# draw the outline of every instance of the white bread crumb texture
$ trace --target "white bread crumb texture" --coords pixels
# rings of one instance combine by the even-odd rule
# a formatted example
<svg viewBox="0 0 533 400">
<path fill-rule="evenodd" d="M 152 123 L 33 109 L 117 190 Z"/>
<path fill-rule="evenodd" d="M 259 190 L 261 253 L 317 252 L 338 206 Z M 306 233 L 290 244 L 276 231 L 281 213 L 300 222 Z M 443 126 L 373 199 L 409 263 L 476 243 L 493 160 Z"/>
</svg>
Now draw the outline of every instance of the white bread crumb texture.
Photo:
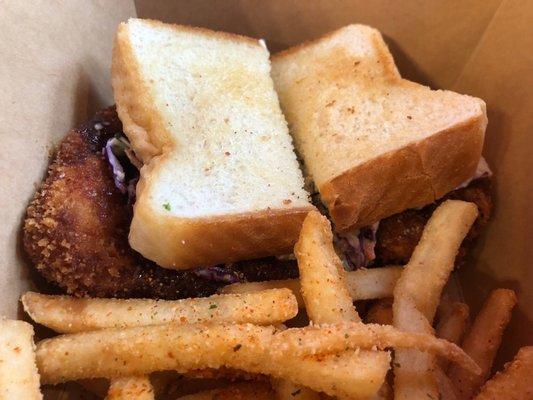
<svg viewBox="0 0 533 400">
<path fill-rule="evenodd" d="M 270 74 L 269 52 L 259 43 L 198 32 L 166 25 L 154 25 L 138 20 L 129 20 L 129 37 L 134 54 L 152 99 L 164 122 L 165 132 L 152 132 L 154 143 L 162 143 L 161 156 L 141 172 L 145 181 L 143 195 L 156 211 L 191 218 L 263 210 L 308 206 L 308 195 L 303 189 L 303 179 L 297 163 L 287 125 L 281 112 Z"/>
<path fill-rule="evenodd" d="M 319 186 L 353 168 L 379 156 L 426 139 L 438 133 L 473 119 L 484 120 L 484 103 L 478 99 L 448 91 L 434 90 L 401 78 L 393 59 L 380 33 L 375 29 L 360 25 L 351 25 L 337 31 L 326 37 L 297 49 L 274 56 L 273 75 L 283 109 L 291 126 L 291 130 L 298 151 L 302 154 L 309 172 Z M 485 122 L 481 121 L 480 126 L 483 131 Z"/>
</svg>

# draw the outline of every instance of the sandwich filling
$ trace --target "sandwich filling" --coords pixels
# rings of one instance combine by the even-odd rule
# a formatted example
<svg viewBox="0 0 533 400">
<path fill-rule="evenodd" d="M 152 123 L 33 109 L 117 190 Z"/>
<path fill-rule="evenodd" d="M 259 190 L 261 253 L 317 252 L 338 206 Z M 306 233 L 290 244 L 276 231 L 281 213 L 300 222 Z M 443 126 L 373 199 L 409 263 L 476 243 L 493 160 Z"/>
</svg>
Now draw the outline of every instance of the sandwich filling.
<svg viewBox="0 0 533 400">
<path fill-rule="evenodd" d="M 376 246 L 378 242 L 378 230 L 380 237 L 389 238 L 388 230 L 393 229 L 404 238 L 407 247 L 414 248 L 425 223 L 433 211 L 434 206 L 417 208 L 416 216 L 427 215 L 427 218 L 411 218 L 410 221 L 405 221 L 406 228 L 401 232 L 397 232 L 395 221 L 399 217 L 395 215 L 386 219 L 380 232 L 380 221 L 368 226 L 340 231 L 333 228 L 334 238 L 334 246 L 346 269 L 351 270 L 373 266 L 374 264 L 383 265 L 383 260 L 376 260 Z M 114 178 L 115 184 L 120 191 L 128 194 L 128 205 L 132 205 L 135 198 L 135 187 L 139 174 L 138 170 L 142 164 L 135 154 L 127 138 L 122 134 L 118 134 L 108 140 L 104 152 Z M 452 193 L 462 193 L 475 181 L 474 189 L 471 188 L 465 192 L 477 191 L 486 192 L 484 198 L 489 196 L 489 183 L 492 172 L 486 160 L 482 157 L 479 162 L 474 175 L 456 188 Z M 217 266 L 206 268 L 200 268 L 194 271 L 202 278 L 227 283 L 233 283 L 239 281 L 239 274 L 230 268 L 223 266 Z M 327 210 L 321 201 L 319 193 L 315 190 L 312 196 L 312 202 L 323 214 L 327 214 Z M 482 204 L 481 211 L 482 217 L 487 218 L 490 213 L 490 205 L 483 202 L 477 201 L 478 207 Z M 387 263 L 403 263 L 403 258 L 391 259 Z M 380 245 L 377 250 L 381 254 L 385 250 Z M 403 215 L 409 215 L 412 210 L 407 210 Z M 287 260 L 293 257 L 287 256 L 280 258 Z"/>
</svg>

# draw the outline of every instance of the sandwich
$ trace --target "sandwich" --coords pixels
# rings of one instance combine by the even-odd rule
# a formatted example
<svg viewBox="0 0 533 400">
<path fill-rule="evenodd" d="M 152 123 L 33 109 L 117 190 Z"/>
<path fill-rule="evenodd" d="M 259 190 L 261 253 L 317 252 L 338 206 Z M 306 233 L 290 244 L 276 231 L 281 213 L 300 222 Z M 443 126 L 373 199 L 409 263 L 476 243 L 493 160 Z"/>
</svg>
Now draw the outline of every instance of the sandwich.
<svg viewBox="0 0 533 400">
<path fill-rule="evenodd" d="M 297 151 L 302 159 L 308 175 L 313 181 L 338 231 L 372 225 L 382 219 L 407 209 L 418 208 L 434 202 L 459 186 L 474 175 L 480 158 L 487 121 L 485 105 L 482 100 L 448 91 L 436 90 L 402 79 L 391 55 L 379 31 L 363 25 L 350 25 L 319 39 L 287 50 L 275 55 L 272 62 L 272 73 L 283 111 L 289 123 Z"/>
<path fill-rule="evenodd" d="M 33 343 L 33 326 L 21 321 L 3 321 L 6 367 L 0 372 L 1 390 L 41 399 L 41 385 L 107 379 L 107 399 L 138 394 L 176 396 L 175 385 L 188 392 L 202 387 L 180 379 L 206 378 L 225 387 L 179 398 L 293 398 L 382 398 L 432 398 L 477 392 L 487 377 L 517 299 L 513 290 L 496 289 L 467 331 L 468 307 L 446 289 L 451 274 L 491 213 L 490 169 L 480 155 L 486 123 L 485 105 L 480 99 L 431 89 L 402 79 L 379 32 L 364 26 L 348 26 L 321 39 L 275 55 L 272 81 L 269 57 L 265 42 L 228 34 L 134 18 L 119 26 L 113 53 L 112 76 L 116 105 L 102 110 L 63 138 L 44 182 L 28 208 L 23 231 L 23 246 L 39 272 L 60 291 L 75 296 L 57 296 L 28 292 L 20 300 L 30 319 L 60 335 Z M 472 343 L 492 344 L 488 353 Z M 265 280 L 259 283 L 224 286 L 229 283 Z M 9 375 L 14 366 L 22 366 L 12 380 Z M 88 296 L 127 298 L 123 299 L 74 298 Z M 522 371 L 511 378 L 517 381 L 527 375 Z M 26 340 L 10 343 L 23 332 Z M 447 361 L 455 363 L 446 374 Z M 153 300 L 187 298 L 179 301 Z M 233 381 L 250 381 L 244 386 Z"/>
<path fill-rule="evenodd" d="M 303 219 L 313 207 L 309 201 L 285 120 L 281 112 L 270 74 L 269 52 L 257 40 L 199 29 L 168 25 L 153 21 L 131 19 L 119 27 L 114 48 L 112 66 L 112 80 L 118 115 L 135 153 L 143 162 L 137 189 L 137 195 L 129 236 L 130 245 L 135 250 L 164 268 L 181 269 L 289 253 L 297 239 Z"/>
<path fill-rule="evenodd" d="M 23 232 L 24 249 L 37 270 L 52 287 L 41 285 L 42 290 L 97 297 L 140 297 L 170 299 L 210 295 L 227 283 L 295 278 L 299 272 L 291 252 L 303 217 L 312 206 L 309 202 L 287 129 L 269 74 L 268 51 L 256 40 L 205 30 L 132 19 L 119 29 L 113 63 L 113 81 L 118 105 L 98 112 L 94 117 L 69 132 L 60 144 L 45 179 L 27 210 Z M 450 180 L 450 192 L 426 205 L 425 192 L 401 184 L 397 190 L 412 189 L 415 202 L 382 219 L 360 227 L 358 222 L 346 229 L 337 219 L 334 223 L 335 247 L 347 269 L 407 263 L 434 208 L 447 197 L 475 202 L 481 213 L 460 250 L 456 263 L 462 262 L 469 246 L 487 222 L 492 208 L 490 170 L 483 165 L 458 184 Z M 322 189 L 314 164 L 302 146 L 295 113 L 288 108 L 289 100 L 300 93 L 280 84 L 280 72 L 289 56 L 314 45 L 310 44 L 273 56 L 273 77 L 308 179 L 313 178 L 318 189 Z M 388 72 L 397 70 L 379 34 L 367 27 L 349 27 L 329 36 L 344 46 L 357 42 L 370 58 L 373 43 L 379 44 L 375 51 L 390 61 Z M 328 202 L 309 186 L 314 206 L 335 217 Z M 348 165 L 350 161 L 333 152 L 323 163 Z M 291 74 L 296 74 L 298 69 L 314 71 L 304 59 L 295 61 Z M 345 147 L 355 153 L 361 141 L 346 142 Z M 127 59 L 123 53 L 135 48 L 139 58 Z M 428 124 L 435 132 L 440 128 L 433 118 Z M 401 160 L 401 152 L 393 151 L 390 159 Z M 170 124 L 168 129 L 156 130 L 160 123 Z M 350 121 L 338 117 L 339 128 Z M 455 149 L 464 145 L 462 137 L 458 137 Z M 376 211 L 385 204 L 375 198 Z M 338 70 L 338 79 L 351 72 Z M 368 188 L 359 185 L 353 196 Z M 333 133 L 326 139 L 335 143 L 337 136 Z M 177 50 L 167 54 L 160 47 Z M 166 96 L 170 96 L 168 104 L 160 101 Z M 379 118 L 378 106 L 374 108 L 375 118 Z M 378 73 L 371 69 L 365 76 Z"/>
</svg>

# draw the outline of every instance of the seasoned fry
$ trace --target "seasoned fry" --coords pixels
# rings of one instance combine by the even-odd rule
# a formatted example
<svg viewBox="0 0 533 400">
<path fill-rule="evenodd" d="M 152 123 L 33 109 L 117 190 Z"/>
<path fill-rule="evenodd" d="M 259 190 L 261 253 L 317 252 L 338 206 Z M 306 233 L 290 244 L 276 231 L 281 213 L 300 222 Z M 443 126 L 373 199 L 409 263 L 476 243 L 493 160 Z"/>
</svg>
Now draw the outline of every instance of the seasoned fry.
<svg viewBox="0 0 533 400">
<path fill-rule="evenodd" d="M 383 298 L 392 296 L 394 287 L 402 271 L 402 267 L 396 266 L 389 266 L 380 268 L 366 269 L 362 268 L 355 271 L 346 272 L 346 284 L 351 297 L 353 301 L 360 300 L 366 300 Z M 260 282 L 238 283 L 226 286 L 221 289 L 221 293 L 248 293 L 275 288 L 288 288 L 295 294 L 300 308 L 304 308 L 304 303 L 300 293 L 300 283 L 298 279 L 288 279 L 286 280 L 275 280 Z"/>
<path fill-rule="evenodd" d="M 456 255 L 461 243 L 478 215 L 476 204 L 453 200 L 447 200 L 436 209 L 425 227 L 419 243 L 413 253 L 409 262 L 405 267 L 394 290 L 394 296 L 406 294 L 412 298 L 417 309 L 432 323 L 442 290 L 453 268 Z"/>
<path fill-rule="evenodd" d="M 33 338 L 34 333 L 33 328 L 30 324 L 20 321 L 0 319 L 0 399 L 25 399 L 29 400 L 42 399 L 39 384 L 39 375 L 36 368 Z"/>
<path fill-rule="evenodd" d="M 447 358 L 461 365 L 474 373 L 479 372 L 479 367 L 456 345 L 424 333 L 413 333 L 400 331 L 391 326 L 383 325 L 355 323 L 338 323 L 329 325 L 311 326 L 303 328 L 292 328 L 277 334 L 275 338 L 282 342 L 280 347 L 285 347 L 286 351 L 293 352 L 297 354 L 324 354 L 333 353 L 349 349 L 364 349 L 409 348 L 416 349 Z"/>
<path fill-rule="evenodd" d="M 331 227 L 328 219 L 317 212 L 310 212 L 304 220 L 298 241 L 295 246 L 295 255 L 297 259 L 300 274 L 301 292 L 310 321 L 316 324 L 323 324 L 341 322 L 359 322 L 360 318 L 353 304 L 345 282 L 345 270 L 333 247 Z M 374 357 L 373 363 L 382 363 L 381 368 L 386 371 L 390 368 L 389 360 L 376 352 L 366 351 L 369 358 Z M 342 355 L 348 359 L 352 356 L 353 352 L 347 352 Z M 384 381 L 385 375 L 380 383 Z"/>
<path fill-rule="evenodd" d="M 308 388 L 294 384 L 293 382 L 283 379 L 272 379 L 272 384 L 275 394 L 274 398 L 277 400 L 320 400 L 320 397 L 318 393 Z"/>
<path fill-rule="evenodd" d="M 234 384 L 224 388 L 205 391 L 181 397 L 177 400 L 248 400 L 252 399 L 257 400 L 273 400 L 273 395 L 271 387 L 266 382 L 248 382 L 246 383 Z"/>
<path fill-rule="evenodd" d="M 365 320 L 366 323 L 372 323 L 386 325 L 392 325 L 392 299 L 387 298 L 376 301 L 370 308 L 367 312 Z"/>
<path fill-rule="evenodd" d="M 292 291 L 297 298 L 298 304 L 301 309 L 304 305 L 300 293 L 300 284 L 299 279 L 286 279 L 282 280 L 273 280 L 253 282 L 236 283 L 224 286 L 218 290 L 220 294 L 230 294 L 253 293 L 259 291 L 277 288 L 286 288 Z"/>
<path fill-rule="evenodd" d="M 154 400 L 154 391 L 149 378 L 146 376 L 129 376 L 131 377 L 116 378 L 111 381 L 106 400 Z"/>
<path fill-rule="evenodd" d="M 355 323 L 340 323 L 330 325 L 295 328 L 278 331 L 271 327 L 263 327 L 250 324 L 210 324 L 184 325 L 170 324 L 120 329 L 109 329 L 61 336 L 44 340 L 37 345 L 37 363 L 43 383 L 58 383 L 70 380 L 101 377 L 112 377 L 147 374 L 153 371 L 174 370 L 181 372 L 206 368 L 216 368 L 223 366 L 285 378 L 320 391 L 325 386 L 319 383 L 325 379 L 336 380 L 334 372 L 316 367 L 317 371 L 305 371 L 294 366 L 300 364 L 304 356 L 336 353 L 349 349 L 391 348 L 415 348 L 449 358 L 474 372 L 478 370 L 476 365 L 462 350 L 455 345 L 425 334 L 401 332 L 389 326 Z M 363 365 L 355 373 L 360 374 L 362 382 L 367 380 L 367 368 L 373 369 L 375 365 Z M 353 377 L 353 370 L 345 372 Z"/>
<path fill-rule="evenodd" d="M 487 378 L 491 370 L 493 361 L 501 342 L 503 333 L 511 317 L 511 313 L 517 301 L 515 293 L 511 290 L 503 289 L 497 289 L 492 292 L 474 321 L 470 330 L 466 335 L 462 343 L 462 347 L 481 368 L 481 374 L 473 374 L 455 366 L 451 366 L 449 373 L 450 378 L 454 384 L 459 399 L 470 399 L 482 385 Z"/>
<path fill-rule="evenodd" d="M 441 400 L 458 400 L 452 383 L 448 376 L 444 372 L 440 366 L 435 369 L 435 375 L 437 382 L 440 396 L 438 398 Z"/>
<path fill-rule="evenodd" d="M 467 304 L 456 301 L 454 302 L 447 302 L 441 305 L 440 316 L 439 321 L 436 327 L 436 336 L 456 344 L 460 343 L 464 333 L 469 317 L 469 308 Z"/>
<path fill-rule="evenodd" d="M 262 375 L 250 373 L 240 370 L 223 367 L 215 369 L 208 368 L 199 370 L 192 370 L 185 373 L 182 375 L 191 379 L 200 379 L 223 380 L 234 382 L 236 381 L 255 380 L 263 380 L 267 378 Z"/>
<path fill-rule="evenodd" d="M 413 349 L 396 349 L 393 365 L 394 367 L 394 386 L 395 400 L 426 399 L 439 399 L 439 394 L 438 383 L 434 374 L 436 366 L 436 359 L 430 354 Z M 400 296 L 394 299 L 394 325 L 403 330 L 409 332 L 421 332 L 432 335 L 433 331 L 426 318 L 421 312 L 417 310 L 411 298 L 404 296 Z"/>
<path fill-rule="evenodd" d="M 350 295 L 354 301 L 361 300 L 377 299 L 391 297 L 396 283 L 400 276 L 403 269 L 401 266 L 389 266 L 377 268 L 367 269 L 363 268 L 355 271 L 347 272 L 346 277 L 346 282 Z"/>
<path fill-rule="evenodd" d="M 22 296 L 22 301 L 25 311 L 37 322 L 61 333 L 73 333 L 113 327 L 125 327 L 151 325 L 170 322 L 177 323 L 225 322 L 246 323 L 262 325 L 279 323 L 295 317 L 298 311 L 296 299 L 289 289 L 271 289 L 255 293 L 216 295 L 205 298 L 196 298 L 172 301 L 141 299 L 117 299 L 77 298 L 66 296 L 53 296 L 30 292 Z"/>
<path fill-rule="evenodd" d="M 512 400 L 531 400 L 533 397 L 533 386 L 531 382 L 531 378 L 533 369 L 533 346 L 521 348 L 512 362 L 506 364 L 503 371 L 498 373 L 491 379 L 485 383 L 480 392 L 473 400 L 497 400 L 501 399 Z"/>
<path fill-rule="evenodd" d="M 85 379 L 76 381 L 76 384 L 82 387 L 88 392 L 93 394 L 99 398 L 106 398 L 110 384 L 109 379 L 103 378 L 99 378 L 97 379 Z"/>
<path fill-rule="evenodd" d="M 384 381 L 378 392 L 375 396 L 370 399 L 372 400 L 393 400 L 394 395 L 393 390 L 391 386 L 387 381 L 388 380 Z"/>
<path fill-rule="evenodd" d="M 285 379 L 275 378 L 270 379 L 272 388 L 275 394 L 275 400 L 293 400 L 293 394 L 298 397 L 299 400 L 320 400 L 319 394 L 313 390 Z M 338 361 L 334 359 L 329 359 L 325 360 L 310 360 L 313 362 L 319 362 L 322 364 L 322 368 L 336 368 L 338 364 Z M 281 326 L 280 329 L 284 330 L 287 326 Z"/>
<path fill-rule="evenodd" d="M 213 368 L 225 366 L 291 380 L 299 384 L 337 396 L 364 396 L 375 392 L 387 371 L 369 362 L 363 351 L 359 359 L 352 356 L 349 360 L 334 356 L 323 356 L 318 363 L 315 356 L 302 357 L 308 354 L 319 353 L 321 349 L 344 350 L 346 341 L 350 346 L 350 340 L 343 337 L 350 332 L 356 332 L 360 324 L 352 325 L 336 330 L 334 326 L 322 329 L 314 328 L 314 335 L 307 335 L 302 343 L 302 330 L 308 328 L 292 329 L 274 334 L 273 328 L 250 325 L 181 325 L 170 324 L 157 326 L 102 330 L 63 336 L 43 341 L 38 346 L 38 363 L 44 382 L 55 383 L 68 380 L 91 377 L 110 377 L 145 374 L 158 370 L 175 370 L 179 372 L 208 367 Z M 323 360 L 329 364 L 335 363 L 333 369 L 324 368 Z M 331 343 L 320 343 L 328 336 Z M 352 386 L 343 384 L 352 381 Z M 361 340 L 353 340 L 359 345 Z"/>
<path fill-rule="evenodd" d="M 301 292 L 309 319 L 317 324 L 335 323 L 341 321 L 356 322 L 360 321 L 345 283 L 345 272 L 341 261 L 335 252 L 332 242 L 333 238 L 329 221 L 317 211 L 310 211 L 303 222 L 298 242 L 296 244 L 294 250 L 300 272 Z"/>
<path fill-rule="evenodd" d="M 456 344 L 460 344 L 462 338 L 468 322 L 469 314 L 469 307 L 465 303 L 454 301 L 456 302 L 447 302 L 441 302 L 439 309 L 439 320 L 436 329 L 436 336 Z M 448 369 L 448 364 L 447 360 L 442 359 L 437 362 L 444 371 Z"/>
<path fill-rule="evenodd" d="M 476 204 L 452 200 L 447 200 L 436 209 L 425 227 L 419 243 L 413 253 L 409 262 L 405 267 L 394 289 L 393 314 L 393 326 L 405 331 L 412 332 L 434 333 L 431 326 L 443 288 L 453 268 L 456 255 L 461 243 L 478 215 Z M 395 399 L 438 398 L 439 394 L 438 385 L 434 372 L 437 365 L 434 357 L 415 350 L 400 350 L 395 353 L 394 369 L 395 379 Z"/>
</svg>

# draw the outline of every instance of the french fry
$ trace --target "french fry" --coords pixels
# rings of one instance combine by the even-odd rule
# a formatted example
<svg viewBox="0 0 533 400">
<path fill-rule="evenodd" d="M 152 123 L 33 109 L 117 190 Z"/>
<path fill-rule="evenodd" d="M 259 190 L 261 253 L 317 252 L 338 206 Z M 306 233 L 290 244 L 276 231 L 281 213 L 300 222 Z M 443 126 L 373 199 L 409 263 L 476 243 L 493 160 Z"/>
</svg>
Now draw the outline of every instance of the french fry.
<svg viewBox="0 0 533 400">
<path fill-rule="evenodd" d="M 37 345 L 37 363 L 43 383 L 53 384 L 77 379 L 145 375 L 155 371 L 174 370 L 180 372 L 224 366 L 291 380 L 299 384 L 334 395 L 345 389 L 358 395 L 386 373 L 375 363 L 360 364 L 357 370 L 339 368 L 334 371 L 321 368 L 320 362 L 312 369 L 313 363 L 309 362 L 309 369 L 299 368 L 303 360 L 311 360 L 313 355 L 338 353 L 348 349 L 395 348 L 415 348 L 449 358 L 474 372 L 478 370 L 474 362 L 459 348 L 455 345 L 425 334 L 401 332 L 389 326 L 354 323 L 341 323 L 321 326 L 313 326 L 277 331 L 273 328 L 247 324 L 209 324 L 186 325 L 170 324 L 120 329 L 108 329 L 60 336 L 42 341 Z M 352 385 L 348 388 L 334 387 L 344 373 L 351 378 L 355 376 L 361 385 Z M 379 353 L 388 358 L 387 353 Z M 366 352 L 360 352 L 362 358 Z"/>
<path fill-rule="evenodd" d="M 394 287 L 402 271 L 402 267 L 398 266 L 389 266 L 380 268 L 364 269 L 364 268 L 352 271 L 346 273 L 346 284 L 351 297 L 353 301 L 362 300 L 380 299 L 381 298 L 392 297 Z M 288 288 L 295 294 L 300 308 L 305 306 L 300 293 L 300 284 L 299 279 L 288 279 L 286 280 L 275 280 L 260 282 L 237 283 L 223 287 L 220 291 L 222 293 L 252 293 L 258 291 L 276 288 Z"/>
<path fill-rule="evenodd" d="M 317 211 L 310 211 L 303 222 L 298 242 L 295 246 L 294 250 L 300 273 L 301 292 L 305 305 L 307 314 L 312 322 L 318 324 L 334 323 L 342 321 L 357 322 L 361 320 L 355 309 L 345 282 L 345 272 L 341 261 L 335 252 L 332 242 L 333 238 L 329 221 Z"/>
<path fill-rule="evenodd" d="M 373 400 L 393 400 L 394 396 L 394 394 L 393 390 L 391 386 L 387 380 L 385 380 L 379 390 L 377 394 L 370 399 Z"/>
<path fill-rule="evenodd" d="M 439 308 L 440 317 L 436 327 L 436 336 L 456 344 L 460 343 L 465 331 L 469 316 L 469 308 L 467 304 L 457 301 L 452 302 L 443 302 Z"/>
<path fill-rule="evenodd" d="M 213 368 L 225 366 L 291 380 L 299 384 L 337 396 L 364 396 L 373 392 L 386 372 L 374 365 L 362 354 L 359 360 L 351 356 L 350 360 L 323 355 L 317 363 L 317 356 L 302 357 L 328 346 L 321 345 L 320 340 L 334 332 L 334 327 L 315 331 L 315 341 L 319 346 L 301 346 L 299 338 L 301 329 L 284 331 L 274 335 L 273 328 L 250 325 L 169 325 L 95 331 L 64 336 L 46 340 L 38 345 L 38 362 L 42 375 L 43 382 L 55 383 L 68 380 L 91 377 L 109 377 L 144 374 L 159 370 L 174 370 L 181 372 L 208 367 Z M 357 329 L 354 325 L 351 329 L 341 329 L 335 334 L 336 349 L 344 348 L 344 335 Z M 324 368 L 323 362 L 330 364 L 336 362 L 334 370 Z M 314 340 L 311 335 L 305 340 Z M 343 385 L 351 381 L 354 385 Z"/>
<path fill-rule="evenodd" d="M 470 399 L 482 385 L 490 373 L 493 361 L 501 342 L 503 333 L 507 325 L 510 320 L 512 311 L 517 301 L 515 293 L 511 290 L 503 289 L 496 289 L 491 293 L 474 321 L 470 330 L 466 335 L 462 343 L 462 347 L 481 368 L 481 374 L 473 374 L 455 366 L 450 366 L 449 375 L 455 387 L 459 399 Z"/>
<path fill-rule="evenodd" d="M 478 215 L 476 204 L 455 200 L 447 200 L 436 209 L 425 227 L 421 238 L 413 253 L 409 262 L 405 267 L 394 290 L 394 298 L 405 293 L 412 298 L 416 307 L 428 320 L 432 324 L 436 309 L 444 286 L 453 268 L 456 255 L 461 243 Z"/>
<path fill-rule="evenodd" d="M 39 383 L 39 375 L 36 367 L 33 337 L 34 333 L 33 328 L 30 324 L 20 321 L 0 319 L 0 399 L 22 399 L 33 400 L 42 399 Z"/>
<path fill-rule="evenodd" d="M 439 318 L 436 328 L 436 336 L 456 344 L 460 344 L 462 338 L 468 322 L 469 314 L 469 307 L 464 303 L 456 301 L 452 302 L 445 301 L 440 304 L 438 312 Z M 448 367 L 448 362 L 442 358 L 438 362 L 442 370 L 446 371 Z"/>
<path fill-rule="evenodd" d="M 188 371 L 182 375 L 190 379 L 201 379 L 222 380 L 234 382 L 236 381 L 257 380 L 262 380 L 267 378 L 262 375 L 255 374 L 240 370 L 222 367 L 221 368 L 213 369 L 206 368 L 206 369 Z"/>
<path fill-rule="evenodd" d="M 318 393 L 308 388 L 294 384 L 293 382 L 283 379 L 272 379 L 272 386 L 275 393 L 274 399 L 279 400 L 320 400 L 320 397 Z"/>
<path fill-rule="evenodd" d="M 146 376 L 132 376 L 128 377 L 116 378 L 111 381 L 106 400 L 154 400 L 154 391 L 149 378 Z"/>
<path fill-rule="evenodd" d="M 295 297 L 289 289 L 272 289 L 254 293 L 216 295 L 205 298 L 196 298 L 172 301 L 141 299 L 119 299 L 77 298 L 66 296 L 53 296 L 30 292 L 22 296 L 22 302 L 25 310 L 33 320 L 60 333 L 73 333 L 113 327 L 126 327 L 150 325 L 165 323 L 184 323 L 220 322 L 251 323 L 263 325 L 280 323 L 296 316 L 298 309 Z"/>
<path fill-rule="evenodd" d="M 329 354 L 351 349 L 386 349 L 391 347 L 399 349 L 405 348 L 416 349 L 442 357 L 459 364 L 473 373 L 478 373 L 480 369 L 474 361 L 463 352 L 457 345 L 424 333 L 415 333 L 400 331 L 391 326 L 383 325 L 341 322 L 335 324 L 315 326 L 310 326 L 303 328 L 294 328 L 281 332 L 275 337 L 282 342 L 279 348 L 283 347 L 288 351 L 303 355 L 310 354 Z"/>
<path fill-rule="evenodd" d="M 415 349 L 396 349 L 393 363 L 394 371 L 394 386 L 395 400 L 426 399 L 439 399 L 439 394 L 438 383 L 434 374 L 436 367 L 436 359 L 430 354 L 419 351 Z M 422 332 L 431 335 L 433 334 L 433 330 L 425 316 L 417 309 L 412 299 L 405 296 L 400 296 L 394 299 L 394 325 L 408 332 Z"/>
<path fill-rule="evenodd" d="M 205 391 L 177 398 L 179 400 L 248 400 L 252 399 L 257 400 L 271 400 L 273 397 L 272 389 L 267 383 L 263 382 L 246 382 L 248 383 L 233 384 L 225 388 L 210 390 Z"/>
<path fill-rule="evenodd" d="M 309 388 L 296 384 L 295 383 L 285 379 L 275 378 L 270 379 L 272 388 L 275 394 L 274 398 L 277 400 L 293 400 L 293 396 L 298 396 L 298 400 L 320 400 L 320 395 L 316 392 Z M 311 360 L 311 362 L 321 362 L 323 368 L 334 368 L 338 365 L 338 361 L 334 359 L 330 359 L 321 361 L 315 360 Z M 278 328 L 283 330 L 287 327 L 283 325 Z"/>
<path fill-rule="evenodd" d="M 345 271 L 343 266 L 333 247 L 333 238 L 329 221 L 318 212 L 310 212 L 304 220 L 298 241 L 295 246 L 295 255 L 297 259 L 300 275 L 301 293 L 310 321 L 316 324 L 323 324 L 339 322 L 359 322 L 360 318 L 355 308 L 346 284 Z M 389 360 L 376 352 L 366 351 L 368 358 L 374 358 L 373 363 L 382 363 L 381 368 L 387 372 L 391 364 Z M 351 352 L 347 352 L 342 355 L 348 359 L 352 356 Z M 386 377 L 383 376 L 380 387 Z M 377 387 L 373 396 L 380 389 Z M 354 382 L 347 382 L 348 386 Z M 354 355 L 354 359 L 358 358 Z"/>
<path fill-rule="evenodd" d="M 496 374 L 493 378 L 486 382 L 479 393 L 473 400 L 497 400 L 501 399 L 514 400 L 531 400 L 533 397 L 533 387 L 531 381 L 531 377 L 533 369 L 533 346 L 521 348 L 512 362 L 506 364 L 503 371 Z"/>
<path fill-rule="evenodd" d="M 441 400 L 458 400 L 452 383 L 448 376 L 446 375 L 441 367 L 437 367 L 434 372 L 435 372 L 435 377 L 437 381 L 440 396 L 438 398 Z"/>
<path fill-rule="evenodd" d="M 393 314 L 393 323 L 395 327 L 408 332 L 434 333 L 431 326 L 443 288 L 453 268 L 456 255 L 461 243 L 478 215 L 476 204 L 461 201 L 447 200 L 436 209 L 425 227 L 421 238 L 413 253 L 409 262 L 405 267 L 394 289 Z M 414 350 L 397 350 L 395 354 L 394 366 L 395 382 L 395 399 L 438 398 L 439 394 L 438 384 L 434 372 L 437 367 L 436 360 L 433 356 Z"/>
<path fill-rule="evenodd" d="M 392 299 L 385 299 L 377 300 L 370 308 L 366 313 L 365 322 L 385 325 L 392 325 Z"/>
</svg>

